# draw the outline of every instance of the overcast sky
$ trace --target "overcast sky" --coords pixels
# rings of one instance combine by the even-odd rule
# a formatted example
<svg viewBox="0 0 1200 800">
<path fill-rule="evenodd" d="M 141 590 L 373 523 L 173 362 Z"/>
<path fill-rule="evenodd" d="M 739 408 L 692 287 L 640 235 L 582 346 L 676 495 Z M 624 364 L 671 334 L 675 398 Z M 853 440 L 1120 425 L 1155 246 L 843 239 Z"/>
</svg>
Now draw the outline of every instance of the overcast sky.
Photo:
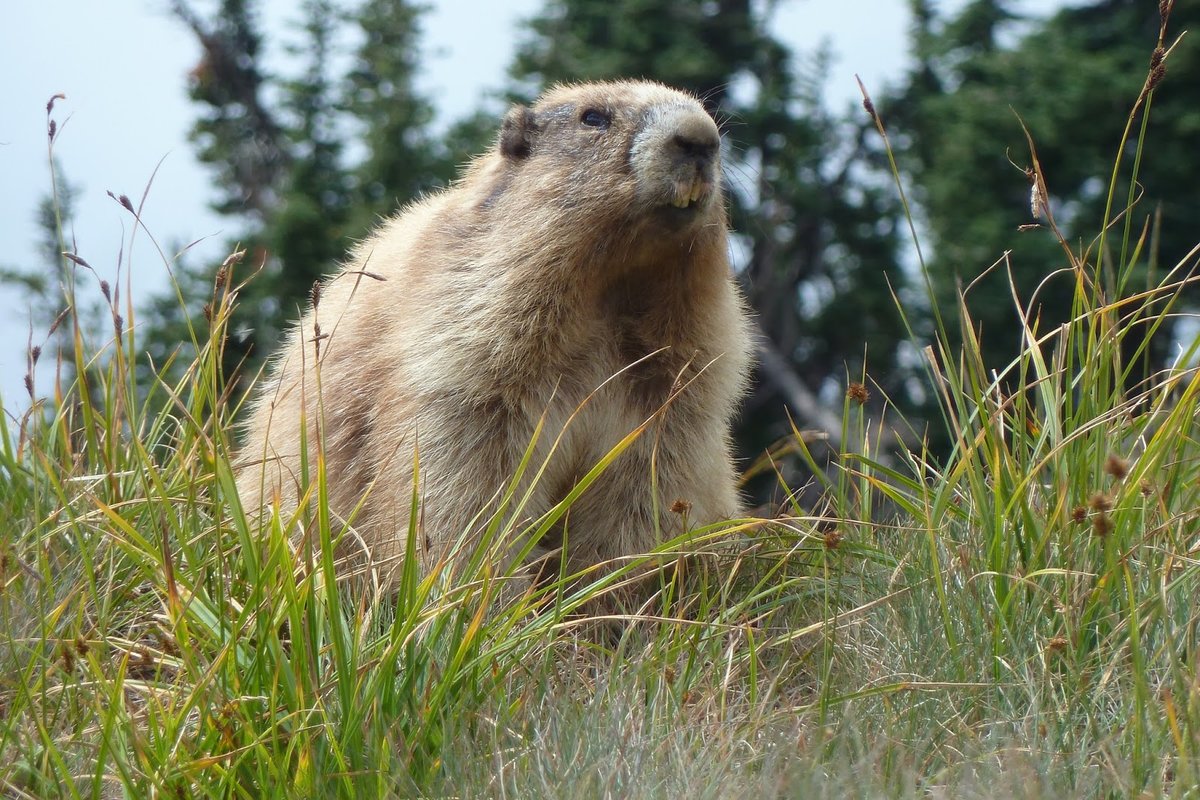
<svg viewBox="0 0 1200 800">
<path fill-rule="evenodd" d="M 157 168 L 142 215 L 148 229 L 165 249 L 200 240 L 197 250 L 207 258 L 218 259 L 236 222 L 220 218 L 206 207 L 213 198 L 209 174 L 195 159 L 185 135 L 196 114 L 186 96 L 186 76 L 200 55 L 191 34 L 166 13 L 167 0 L 110 0 L 103 2 L 8 2 L 0 37 L 0 230 L 1 266 L 37 265 L 35 207 L 49 189 L 45 104 L 54 93 L 67 95 L 54 109 L 61 128 L 55 151 L 69 181 L 81 190 L 72 232 L 80 255 L 112 282 L 120 258 L 132 266 L 135 298 L 167 287 L 167 272 L 152 243 L 140 232 L 130 243 L 130 216 L 105 194 L 126 194 L 137 203 Z M 784 0 L 773 19 L 773 31 L 803 55 L 827 42 L 836 58 L 825 95 L 834 104 L 857 102 L 856 72 L 875 95 L 900 78 L 906 64 L 907 3 L 900 0 Z M 420 85 L 435 102 L 443 120 L 452 120 L 473 109 L 484 94 L 501 86 L 520 20 L 536 12 L 539 0 L 436 0 L 425 20 L 426 67 Z M 0 394 L 8 408 L 25 405 L 23 382 L 29 325 L 26 302 L 12 289 L 0 289 Z M 298 16 L 298 3 L 266 0 L 267 47 L 277 64 Z M 1052 0 L 1026 0 L 1025 8 L 1044 12 L 1056 5 Z M 942 7 L 958 7 L 962 0 L 943 0 Z M 211 2 L 196 0 L 197 8 L 209 9 Z M 45 335 L 35 330 L 35 344 Z"/>
</svg>

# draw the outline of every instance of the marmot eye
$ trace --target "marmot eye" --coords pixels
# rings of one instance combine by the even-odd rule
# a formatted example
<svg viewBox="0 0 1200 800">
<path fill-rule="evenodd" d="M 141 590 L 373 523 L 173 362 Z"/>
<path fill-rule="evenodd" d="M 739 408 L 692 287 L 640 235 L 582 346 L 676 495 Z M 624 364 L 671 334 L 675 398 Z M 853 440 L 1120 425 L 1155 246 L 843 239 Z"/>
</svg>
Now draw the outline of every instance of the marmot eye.
<svg viewBox="0 0 1200 800">
<path fill-rule="evenodd" d="M 589 108 L 582 112 L 580 119 L 583 125 L 603 129 L 607 129 L 611 124 L 611 116 L 606 112 L 593 108 Z"/>
</svg>

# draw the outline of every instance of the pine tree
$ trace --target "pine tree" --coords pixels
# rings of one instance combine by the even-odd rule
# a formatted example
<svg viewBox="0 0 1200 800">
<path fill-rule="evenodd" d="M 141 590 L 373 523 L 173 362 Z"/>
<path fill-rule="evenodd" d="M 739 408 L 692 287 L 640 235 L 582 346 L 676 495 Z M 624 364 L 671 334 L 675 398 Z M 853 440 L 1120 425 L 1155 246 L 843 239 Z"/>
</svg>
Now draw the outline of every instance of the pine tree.
<svg viewBox="0 0 1200 800">
<path fill-rule="evenodd" d="M 186 0 L 174 0 L 173 11 L 197 35 L 204 58 L 191 74 L 191 94 L 201 110 L 193 132 L 201 160 L 215 169 L 221 193 L 215 207 L 241 222 L 235 244 L 245 251 L 244 261 L 235 267 L 235 284 L 252 277 L 241 292 L 226 356 L 227 374 L 250 375 L 275 348 L 284 330 L 304 306 L 315 281 L 335 270 L 351 240 L 363 235 L 378 219 L 447 177 L 446 160 L 425 132 L 432 116 L 429 104 L 416 93 L 413 82 L 418 60 L 419 7 L 403 0 L 370 0 L 350 12 L 334 0 L 306 0 L 301 7 L 303 20 L 294 52 L 304 65 L 296 77 L 269 74 L 262 62 L 262 37 L 254 0 L 222 0 L 212 19 L 201 17 Z M 187 342 L 187 322 L 173 295 L 155 300 L 146 347 L 160 364 L 180 342 Z M 216 264 L 177 269 L 183 296 L 192 300 L 191 325 L 202 325 L 200 304 L 209 296 Z M 362 41 L 345 73 L 337 70 L 348 59 L 333 46 L 348 32 L 357 32 Z M 366 153 L 358 163 L 349 163 L 346 154 L 357 139 Z"/>
<path fill-rule="evenodd" d="M 352 17 L 362 39 L 347 77 L 346 109 L 360 128 L 367 155 L 353 170 L 358 186 L 354 215 L 360 232 L 420 194 L 445 183 L 453 176 L 454 159 L 431 138 L 428 130 L 433 118 L 433 106 L 416 92 L 415 81 L 421 52 L 419 44 L 421 6 L 394 0 L 367 0 Z"/>
<path fill-rule="evenodd" d="M 1048 277 L 1066 265 L 1063 252 L 1046 228 L 1028 228 L 1038 221 L 1031 209 L 1027 168 L 1031 161 L 1022 122 L 1034 139 L 1057 221 L 1077 250 L 1089 248 L 1102 226 L 1108 188 L 1122 128 L 1146 77 L 1160 22 L 1158 5 L 1130 0 L 1104 0 L 1062 10 L 1046 20 L 1020 19 L 1006 2 L 975 0 L 950 20 L 938 17 L 924 2 L 914 3 L 918 22 L 913 37 L 918 66 L 885 114 L 899 142 L 908 142 L 901 159 L 913 179 L 931 238 L 930 268 L 944 309 L 952 316 L 958 287 L 970 286 L 966 304 L 979 327 L 985 361 L 991 369 L 1009 364 L 1020 342 L 1007 270 L 1010 265 L 1017 294 L 1025 304 L 1035 300 L 1034 315 L 1044 332 L 1070 315 L 1071 277 Z M 1200 160 L 1190 142 L 1196 139 L 1200 86 L 1195 80 L 1198 50 L 1185 39 L 1172 55 L 1167 75 L 1153 96 L 1143 162 L 1138 179 L 1139 202 L 1129 218 L 1135 239 L 1145 225 L 1156 232 L 1141 257 L 1141 289 L 1185 256 L 1195 243 L 1192 211 L 1200 200 Z M 1200 1 L 1176 1 L 1169 27 L 1179 32 L 1200 22 Z M 1144 376 L 1165 358 L 1171 336 L 1163 335 L 1151 342 L 1150 359 L 1135 372 Z M 1092 265 L 1120 257 L 1121 225 L 1110 236 L 1108 253 L 1089 252 Z M 1117 186 L 1115 212 L 1122 210 L 1129 188 L 1130 163 L 1127 159 Z M 1007 260 L 985 275 L 1008 252 Z M 1131 342 L 1130 356 L 1142 342 Z"/>
<path fill-rule="evenodd" d="M 172 0 L 172 12 L 192 31 L 202 48 L 202 58 L 190 74 L 189 94 L 202 111 L 190 135 L 197 147 L 199 160 L 214 167 L 223 196 L 215 203 L 216 210 L 226 214 L 249 214 L 262 224 L 277 204 L 277 194 L 290 161 L 282 125 L 265 97 L 270 80 L 261 66 L 262 38 L 253 0 L 222 0 L 209 20 L 204 19 L 184 0 Z"/>
<path fill-rule="evenodd" d="M 344 254 L 349 238 L 349 220 L 354 211 L 351 176 L 343 161 L 344 124 L 340 117 L 339 98 L 329 77 L 333 54 L 330 47 L 338 12 L 330 0 L 305 0 L 302 45 L 295 50 L 307 54 L 306 70 L 299 78 L 283 82 L 282 114 L 286 115 L 289 168 L 262 239 L 269 268 L 246 288 L 241 299 L 244 307 L 252 308 L 265 329 L 255 342 L 261 350 L 274 351 L 279 333 L 297 316 L 314 283 L 333 270 Z M 274 312 L 264 318 L 263 309 Z"/>
</svg>

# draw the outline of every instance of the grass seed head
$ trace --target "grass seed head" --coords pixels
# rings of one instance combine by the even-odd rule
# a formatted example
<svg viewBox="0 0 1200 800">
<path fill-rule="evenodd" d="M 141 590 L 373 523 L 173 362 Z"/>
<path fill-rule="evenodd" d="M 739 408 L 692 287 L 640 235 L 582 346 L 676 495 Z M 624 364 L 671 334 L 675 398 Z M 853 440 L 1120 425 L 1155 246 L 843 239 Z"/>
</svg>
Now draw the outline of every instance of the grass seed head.
<svg viewBox="0 0 1200 800">
<path fill-rule="evenodd" d="M 73 673 L 74 671 L 76 657 L 72 646 L 66 642 L 62 642 L 59 649 L 60 660 L 62 668 L 66 673 Z"/>
<path fill-rule="evenodd" d="M 48 336 L 52 336 L 63 322 L 67 318 L 71 311 L 70 306 L 62 310 L 51 324 L 48 330 Z"/>
<path fill-rule="evenodd" d="M 864 384 L 857 382 L 850 382 L 847 389 L 847 397 L 859 404 L 860 406 L 865 404 L 870 397 L 870 393 Z"/>
<path fill-rule="evenodd" d="M 1152 92 L 1161 82 L 1166 74 L 1166 68 L 1164 64 L 1160 64 L 1151 71 L 1148 87 Z"/>
<path fill-rule="evenodd" d="M 1104 471 L 1118 481 L 1122 480 L 1128 475 L 1129 469 L 1129 462 L 1115 454 L 1110 454 L 1106 460 Z"/>
</svg>

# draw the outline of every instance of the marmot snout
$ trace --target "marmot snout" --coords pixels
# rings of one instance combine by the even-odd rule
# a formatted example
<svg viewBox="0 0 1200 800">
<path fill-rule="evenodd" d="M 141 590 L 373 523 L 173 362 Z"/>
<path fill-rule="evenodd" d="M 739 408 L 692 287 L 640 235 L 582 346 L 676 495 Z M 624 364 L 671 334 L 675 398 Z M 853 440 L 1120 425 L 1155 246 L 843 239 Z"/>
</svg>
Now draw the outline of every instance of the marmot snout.
<svg viewBox="0 0 1200 800">
<path fill-rule="evenodd" d="M 739 507 L 729 440 L 729 424 L 746 381 L 751 347 L 746 316 L 727 261 L 728 232 L 720 179 L 720 136 L 716 125 L 696 99 L 655 83 L 619 82 L 558 87 L 529 108 L 517 107 L 506 114 L 493 151 L 476 159 L 457 184 L 404 210 L 361 243 L 291 334 L 251 410 L 238 485 L 247 507 L 297 503 L 304 417 L 310 449 L 322 437 L 332 512 L 352 524 L 365 561 L 388 576 L 403 556 L 412 494 L 414 450 L 420 458 L 420 556 L 429 567 L 486 527 L 498 499 L 535 437 L 532 465 L 517 495 L 529 501 L 508 511 L 515 531 L 550 510 L 621 440 L 649 420 L 648 427 L 572 505 L 566 517 L 535 546 L 535 556 L 562 548 L 576 570 L 645 551 L 689 525 L 703 525 L 737 515 Z"/>
<path fill-rule="evenodd" d="M 681 209 L 697 209 L 710 202 L 719 174 L 719 157 L 720 137 L 715 123 L 703 110 L 692 106 L 673 105 L 656 107 L 648 113 L 646 125 L 635 137 L 631 154 L 631 161 L 639 182 L 639 190 L 649 202 Z"/>
</svg>

